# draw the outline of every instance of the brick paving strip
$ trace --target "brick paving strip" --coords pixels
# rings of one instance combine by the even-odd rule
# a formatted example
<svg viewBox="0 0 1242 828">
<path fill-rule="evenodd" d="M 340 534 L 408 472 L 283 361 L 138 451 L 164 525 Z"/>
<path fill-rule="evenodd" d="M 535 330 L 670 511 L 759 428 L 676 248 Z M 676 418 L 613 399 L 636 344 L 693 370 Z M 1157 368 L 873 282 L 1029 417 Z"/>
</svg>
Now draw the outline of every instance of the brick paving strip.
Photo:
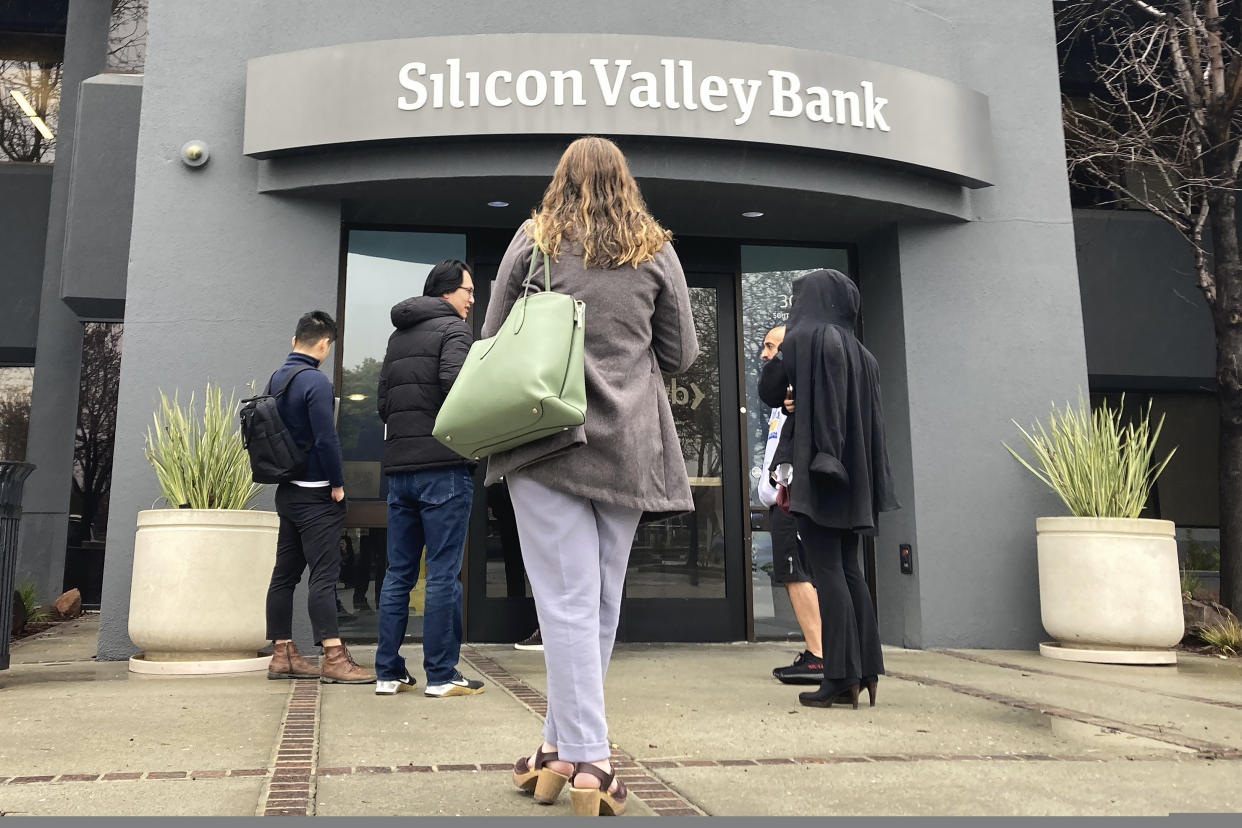
<svg viewBox="0 0 1242 828">
<path fill-rule="evenodd" d="M 685 798 L 664 780 L 649 771 L 651 764 L 638 762 L 633 756 L 614 746 L 610 759 L 616 777 L 624 783 L 632 795 L 641 800 L 658 816 L 704 816 L 706 812 Z M 546 715 L 547 707 L 546 697 L 496 662 L 473 647 L 462 647 L 462 657 L 478 671 L 500 686 L 530 710 L 541 717 Z M 511 769 L 512 765 L 504 765 L 505 769 Z"/>
<path fill-rule="evenodd" d="M 1159 690 L 1148 690 L 1121 682 L 1071 675 L 1040 668 L 1036 668 L 1005 662 L 976 654 L 944 649 L 936 649 L 929 651 L 939 654 L 971 662 L 1032 674 L 1079 681 L 1087 681 L 1098 684 L 1163 696 L 1170 698 L 1207 704 L 1242 711 L 1242 703 Z"/>
<path fill-rule="evenodd" d="M 270 777 L 266 780 L 256 811 L 256 816 L 309 816 L 315 813 L 315 785 L 320 717 L 320 683 L 318 679 L 297 679 L 292 681 L 293 685 L 277 741 Z"/>
<path fill-rule="evenodd" d="M 642 760 L 630 763 L 644 769 L 697 768 L 702 767 L 740 767 L 937 761 L 970 762 L 995 762 L 999 761 L 1104 763 L 1113 761 L 1196 762 L 1208 758 L 1203 754 L 1143 754 L 1106 757 L 1082 754 L 978 754 L 910 753 L 906 754 L 845 754 L 809 757 L 792 757 Z M 270 769 L 251 769 L 183 771 L 145 771 L 98 774 L 67 774 L 12 777 L 0 777 L 0 784 L 103 782 L 149 780 L 189 780 L 268 776 Z M 311 775 L 312 780 L 320 777 L 381 774 L 397 775 L 410 773 L 445 774 L 491 772 L 511 772 L 512 762 L 467 764 L 323 767 Z M 633 783 L 626 782 L 637 797 L 641 791 L 662 792 L 667 786 L 660 780 L 637 779 L 642 773 L 632 773 Z M 1217 760 L 1242 760 L 1242 752 L 1236 751 L 1211 757 Z M 620 771 L 625 755 L 618 753 L 613 755 Z M 297 789 L 301 783 L 275 782 L 278 791 L 283 784 Z M 661 797 L 639 796 L 644 799 Z M 623 780 L 627 774 L 618 773 Z"/>
<path fill-rule="evenodd" d="M 1207 759 L 1242 759 L 1242 752 L 1230 746 L 1173 733 L 1155 726 L 1137 725 L 1081 711 L 1043 704 L 1007 695 L 989 692 L 970 686 L 928 677 L 889 671 L 886 675 L 891 678 L 947 689 L 962 694 L 1004 705 L 1013 708 L 1047 715 L 1130 735 L 1162 742 L 1195 751 L 1198 758 Z"/>
</svg>

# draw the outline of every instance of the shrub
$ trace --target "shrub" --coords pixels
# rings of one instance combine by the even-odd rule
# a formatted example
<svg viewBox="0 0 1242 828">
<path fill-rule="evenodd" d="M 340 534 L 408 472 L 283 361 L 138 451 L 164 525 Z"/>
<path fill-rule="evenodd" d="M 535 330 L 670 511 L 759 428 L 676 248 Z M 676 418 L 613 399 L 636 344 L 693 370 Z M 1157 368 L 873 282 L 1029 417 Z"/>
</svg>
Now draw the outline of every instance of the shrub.
<svg viewBox="0 0 1242 828">
<path fill-rule="evenodd" d="M 1028 431 L 1015 422 L 1034 458 L 1034 464 L 1026 460 L 1006 443 L 1005 448 L 1023 465 L 1061 497 L 1073 516 L 1137 518 L 1147 501 L 1152 487 L 1176 450 L 1153 465 L 1153 452 L 1164 420 L 1163 415 L 1153 430 L 1151 426 L 1151 402 L 1140 421 L 1122 425 L 1124 394 L 1116 411 L 1105 404 L 1093 412 L 1080 393 L 1077 410 L 1067 404 L 1063 414 L 1053 408 L 1047 427 L 1038 422 Z"/>
<path fill-rule="evenodd" d="M 37 588 L 33 582 L 23 582 L 17 586 L 18 597 L 24 607 L 27 623 L 40 623 L 48 621 L 51 617 L 49 612 L 44 608 L 40 606 L 37 597 Z"/>
<path fill-rule="evenodd" d="M 209 382 L 206 387 L 201 415 L 196 412 L 194 395 L 187 406 L 182 407 L 175 393 L 171 400 L 160 390 L 161 406 L 154 416 L 154 430 L 149 428 L 144 453 L 155 470 L 163 497 L 171 507 L 184 507 L 200 509 L 248 509 L 262 487 L 253 482 L 249 459 L 243 444 L 235 413 L 237 401 L 234 394 L 226 401 L 218 387 Z"/>
<path fill-rule="evenodd" d="M 1223 655 L 1234 656 L 1242 655 L 1242 627 L 1237 618 L 1230 617 L 1222 623 L 1207 627 L 1199 631 L 1198 636 L 1216 652 Z"/>
<path fill-rule="evenodd" d="M 1185 565 L 1187 569 L 1201 571 L 1220 571 L 1220 546 L 1200 542 L 1192 538 L 1187 542 L 1186 561 Z"/>
</svg>

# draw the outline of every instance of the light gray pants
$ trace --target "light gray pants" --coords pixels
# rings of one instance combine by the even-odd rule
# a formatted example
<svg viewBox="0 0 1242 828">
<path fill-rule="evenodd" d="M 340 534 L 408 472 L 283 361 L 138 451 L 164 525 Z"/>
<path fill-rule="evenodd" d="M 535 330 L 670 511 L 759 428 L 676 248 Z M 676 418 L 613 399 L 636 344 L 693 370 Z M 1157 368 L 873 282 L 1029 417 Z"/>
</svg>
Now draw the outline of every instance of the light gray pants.
<svg viewBox="0 0 1242 828">
<path fill-rule="evenodd" d="M 610 757 L 603 688 L 617 629 L 621 598 L 629 555 L 642 511 L 555 491 L 518 473 L 507 477 L 520 539 L 522 555 L 535 600 L 545 658 L 548 706 L 544 730 L 546 743 L 556 746 L 561 760 L 572 762 L 598 761 Z"/>
</svg>

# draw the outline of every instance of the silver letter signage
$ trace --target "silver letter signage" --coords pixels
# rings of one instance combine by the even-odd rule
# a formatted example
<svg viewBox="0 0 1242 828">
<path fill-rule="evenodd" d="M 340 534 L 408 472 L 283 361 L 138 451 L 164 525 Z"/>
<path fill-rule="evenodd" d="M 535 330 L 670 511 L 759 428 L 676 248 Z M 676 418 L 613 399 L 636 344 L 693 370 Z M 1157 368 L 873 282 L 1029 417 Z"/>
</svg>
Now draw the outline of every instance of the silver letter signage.
<svg viewBox="0 0 1242 828">
<path fill-rule="evenodd" d="M 881 159 L 941 174 L 970 187 L 987 186 L 993 174 L 988 101 L 984 95 L 941 78 L 854 57 L 768 45 L 633 35 L 496 34 L 355 43 L 263 57 L 248 61 L 244 152 L 259 159 L 316 147 L 466 135 L 579 134 L 632 135 L 774 144 Z"/>
</svg>

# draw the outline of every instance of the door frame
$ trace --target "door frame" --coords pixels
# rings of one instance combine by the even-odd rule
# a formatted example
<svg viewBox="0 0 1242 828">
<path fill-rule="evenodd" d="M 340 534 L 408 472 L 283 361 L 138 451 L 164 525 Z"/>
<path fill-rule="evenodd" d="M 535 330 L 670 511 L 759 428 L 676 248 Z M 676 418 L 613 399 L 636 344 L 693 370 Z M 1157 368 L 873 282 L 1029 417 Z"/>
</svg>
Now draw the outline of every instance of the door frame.
<svg viewBox="0 0 1242 828">
<path fill-rule="evenodd" d="M 710 288 L 716 290 L 717 348 L 717 374 L 719 383 L 720 445 L 722 464 L 722 528 L 724 532 L 725 591 L 724 598 L 623 598 L 617 639 L 623 641 L 712 642 L 745 640 L 749 637 L 751 592 L 748 580 L 750 559 L 746 533 L 747 513 L 740 505 L 748 498 L 748 487 L 743 485 L 745 464 L 736 461 L 743 457 L 745 417 L 740 400 L 741 379 L 739 358 L 740 315 L 738 311 L 739 283 L 734 255 L 720 256 L 722 248 L 727 253 L 733 245 L 689 239 L 678 242 L 677 250 L 684 267 L 688 261 L 687 286 Z"/>
</svg>

